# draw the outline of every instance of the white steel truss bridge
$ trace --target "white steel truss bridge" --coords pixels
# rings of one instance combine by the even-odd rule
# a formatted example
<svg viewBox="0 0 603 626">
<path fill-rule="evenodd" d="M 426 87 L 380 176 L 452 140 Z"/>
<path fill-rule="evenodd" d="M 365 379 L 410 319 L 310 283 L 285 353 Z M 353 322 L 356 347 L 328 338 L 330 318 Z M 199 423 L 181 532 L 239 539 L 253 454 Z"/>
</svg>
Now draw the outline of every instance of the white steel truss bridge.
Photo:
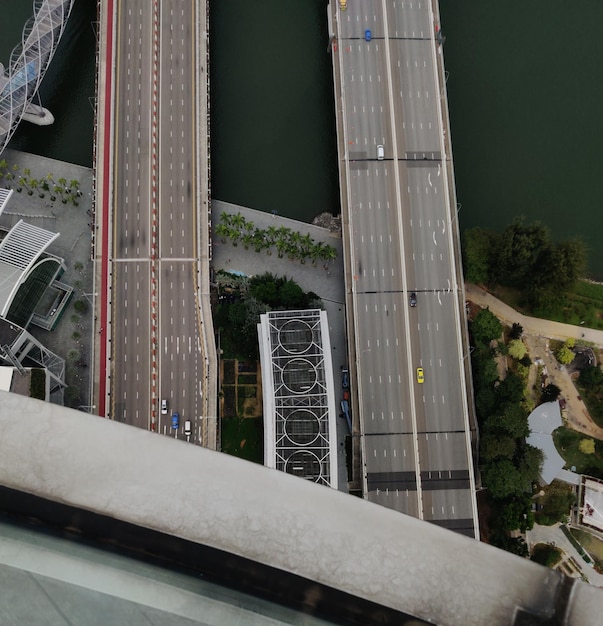
<svg viewBox="0 0 603 626">
<path fill-rule="evenodd" d="M 31 102 L 36 93 L 58 45 L 75 0 L 34 0 L 33 5 L 34 14 L 24 25 L 21 43 L 12 50 L 9 67 L 5 69 L 0 63 L 0 154 L 2 153 L 24 115 L 31 119 L 36 115 L 44 118 L 45 110 Z M 37 123 L 48 123 L 41 120 Z"/>
</svg>

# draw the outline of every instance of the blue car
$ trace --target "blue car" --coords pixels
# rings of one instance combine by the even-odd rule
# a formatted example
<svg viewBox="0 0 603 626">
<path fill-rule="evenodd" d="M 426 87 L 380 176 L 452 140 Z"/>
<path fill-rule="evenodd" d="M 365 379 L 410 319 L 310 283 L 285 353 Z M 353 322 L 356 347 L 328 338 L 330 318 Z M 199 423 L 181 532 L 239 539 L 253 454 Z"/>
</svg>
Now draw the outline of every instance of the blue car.
<svg viewBox="0 0 603 626">
<path fill-rule="evenodd" d="M 372 35 L 371 30 L 367 29 L 366 31 L 365 29 L 365 41 L 370 42 L 372 38 Z"/>
<path fill-rule="evenodd" d="M 177 430 L 179 426 L 179 413 L 175 412 L 172 415 L 172 429 Z"/>
</svg>

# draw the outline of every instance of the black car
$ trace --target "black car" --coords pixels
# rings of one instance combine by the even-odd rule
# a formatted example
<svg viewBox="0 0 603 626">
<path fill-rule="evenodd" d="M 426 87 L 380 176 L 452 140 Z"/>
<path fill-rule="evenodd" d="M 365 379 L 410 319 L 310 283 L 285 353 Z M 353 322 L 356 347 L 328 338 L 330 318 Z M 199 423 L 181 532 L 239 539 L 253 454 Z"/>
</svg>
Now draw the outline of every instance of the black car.
<svg viewBox="0 0 603 626">
<path fill-rule="evenodd" d="M 410 295 L 410 305 L 411 307 L 415 307 L 417 303 L 416 294 L 417 293 L 413 292 Z"/>
</svg>

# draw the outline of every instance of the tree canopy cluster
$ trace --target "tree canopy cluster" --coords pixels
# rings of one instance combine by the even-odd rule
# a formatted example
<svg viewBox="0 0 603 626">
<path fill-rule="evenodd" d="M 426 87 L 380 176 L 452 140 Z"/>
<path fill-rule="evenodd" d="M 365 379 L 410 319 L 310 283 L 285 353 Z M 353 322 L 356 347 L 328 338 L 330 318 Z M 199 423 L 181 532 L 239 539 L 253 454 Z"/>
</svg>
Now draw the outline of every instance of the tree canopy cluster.
<svg viewBox="0 0 603 626">
<path fill-rule="evenodd" d="M 509 371 L 503 380 L 499 379 L 495 359 L 495 350 L 491 346 L 492 341 L 501 337 L 503 328 L 500 322 L 487 308 L 478 313 L 471 325 L 471 332 L 475 349 L 472 354 L 472 362 L 477 414 L 481 435 L 480 439 L 479 462 L 483 485 L 488 489 L 492 514 L 488 524 L 492 530 L 491 542 L 504 549 L 523 555 L 527 554 L 525 543 L 512 540 L 507 533 L 516 529 L 524 531 L 532 527 L 534 518 L 531 508 L 531 484 L 538 480 L 543 458 L 540 450 L 524 442 L 529 433 L 528 422 L 528 411 L 524 402 L 525 383 L 515 371 Z M 515 341 L 522 343 L 519 338 L 511 342 L 518 361 L 526 357 L 525 353 Z"/>
<path fill-rule="evenodd" d="M 286 277 L 278 277 L 270 273 L 255 276 L 251 278 L 233 275 L 226 272 L 218 272 L 216 275 L 220 296 L 214 316 L 216 328 L 220 331 L 221 348 L 225 356 L 257 360 L 258 356 L 258 345 L 257 326 L 261 314 L 273 310 L 322 308 L 322 302 L 314 292 L 304 292 L 296 282 Z"/>
<path fill-rule="evenodd" d="M 548 231 L 544 225 L 538 222 L 527 224 L 518 218 L 501 233 L 479 228 L 470 229 L 463 234 L 463 259 L 466 279 L 470 282 L 492 285 L 496 284 L 517 288 L 526 296 L 528 305 L 535 309 L 549 309 L 558 305 L 564 295 L 570 291 L 586 269 L 586 252 L 584 244 L 580 239 L 574 238 L 557 243 L 552 241 Z"/>
</svg>

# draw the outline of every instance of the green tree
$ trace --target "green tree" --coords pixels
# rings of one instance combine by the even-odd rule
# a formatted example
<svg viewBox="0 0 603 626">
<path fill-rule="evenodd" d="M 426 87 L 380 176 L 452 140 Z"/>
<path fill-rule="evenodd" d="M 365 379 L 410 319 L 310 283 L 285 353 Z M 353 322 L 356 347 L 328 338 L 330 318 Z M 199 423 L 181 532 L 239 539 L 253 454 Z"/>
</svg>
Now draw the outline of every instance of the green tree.
<svg viewBox="0 0 603 626">
<path fill-rule="evenodd" d="M 473 334 L 475 341 L 486 344 L 495 339 L 499 338 L 502 332 L 502 325 L 496 316 L 488 309 L 481 309 L 471 324 L 471 330 Z"/>
<path fill-rule="evenodd" d="M 582 438 L 579 443 L 579 449 L 582 453 L 587 455 L 591 455 L 595 453 L 595 441 L 590 438 Z"/>
<path fill-rule="evenodd" d="M 544 387 L 541 394 L 540 403 L 553 402 L 558 399 L 561 392 L 560 388 L 556 384 L 550 383 Z"/>
<path fill-rule="evenodd" d="M 525 532 L 532 529 L 534 524 L 534 515 L 531 509 L 532 502 L 530 497 L 525 494 L 520 494 L 501 501 L 497 503 L 496 510 L 496 515 L 498 526 L 505 531 L 519 530 L 521 532 Z"/>
<path fill-rule="evenodd" d="M 506 459 L 499 459 L 489 464 L 484 470 L 482 474 L 483 482 L 485 486 L 490 492 L 493 498 L 498 499 L 503 499 L 516 494 L 521 494 L 525 487 L 523 478 L 520 472 L 510 460 Z"/>
<path fill-rule="evenodd" d="M 480 441 L 480 459 L 487 463 L 499 458 L 512 459 L 515 453 L 516 447 L 515 441 L 511 436 L 489 433 L 483 436 Z"/>
<path fill-rule="evenodd" d="M 465 277 L 468 282 L 479 284 L 490 283 L 490 256 L 493 244 L 496 237 L 492 232 L 477 227 L 466 231 L 463 237 L 463 258 Z"/>
<path fill-rule="evenodd" d="M 255 285 L 250 285 L 250 292 L 256 299 L 269 305 L 272 307 L 277 306 L 279 302 L 278 297 L 278 288 L 275 280 L 267 280 Z"/>
<path fill-rule="evenodd" d="M 521 360 L 526 354 L 527 350 L 525 345 L 521 339 L 514 339 L 509 342 L 508 347 L 508 354 L 512 357 L 517 360 Z"/>
<path fill-rule="evenodd" d="M 572 487 L 558 480 L 554 480 L 549 486 L 545 488 L 545 494 L 539 499 L 542 506 L 542 510 L 536 514 L 536 520 L 539 524 L 548 525 L 552 525 L 558 522 L 565 521 L 574 502 L 575 498 Z"/>
<path fill-rule="evenodd" d="M 77 313 L 82 314 L 86 313 L 88 309 L 88 306 L 85 300 L 76 300 L 74 303 L 74 309 Z"/>
<path fill-rule="evenodd" d="M 500 382 L 496 388 L 496 392 L 499 402 L 499 406 L 505 406 L 508 404 L 519 404 L 523 398 L 525 386 L 523 381 L 515 372 L 508 372 L 506 378 Z"/>
<path fill-rule="evenodd" d="M 557 361 L 561 364 L 566 365 L 572 362 L 575 355 L 573 351 L 564 344 L 559 348 L 555 354 Z"/>
<path fill-rule="evenodd" d="M 287 309 L 290 308 L 298 308 L 304 305 L 304 292 L 298 284 L 291 280 L 287 280 L 282 286 L 279 291 L 279 296 L 281 304 Z"/>
<path fill-rule="evenodd" d="M 510 340 L 511 339 L 520 339 L 523 333 L 523 328 L 520 324 L 516 322 L 512 324 L 512 327 L 509 333 Z"/>
<path fill-rule="evenodd" d="M 492 545 L 511 553 L 524 558 L 529 557 L 529 551 L 525 540 L 521 537 L 510 537 L 507 533 L 501 532 L 493 535 L 491 539 Z"/>
<path fill-rule="evenodd" d="M 521 442 L 517 449 L 516 460 L 516 465 L 523 478 L 526 489 L 529 488 L 530 483 L 539 481 L 544 457 L 542 450 L 526 443 Z"/>
<path fill-rule="evenodd" d="M 503 412 L 499 414 L 489 416 L 485 421 L 484 426 L 485 432 L 496 434 L 502 434 L 504 433 L 513 438 L 527 437 L 529 433 L 528 419 L 527 413 L 521 405 L 516 403 L 505 406 Z"/>
<path fill-rule="evenodd" d="M 588 389 L 595 389 L 603 383 L 603 372 L 598 366 L 586 365 L 580 372 L 579 378 L 578 380 L 579 384 Z"/>
<path fill-rule="evenodd" d="M 519 287 L 529 287 L 532 283 L 540 268 L 539 261 L 541 256 L 551 245 L 548 232 L 544 225 L 540 223 L 524 224 L 523 219 L 517 219 L 505 229 L 498 240 L 498 245 L 492 257 L 492 270 L 494 279 L 499 283 Z"/>
<path fill-rule="evenodd" d="M 540 543 L 534 546 L 530 559 L 535 562 L 550 568 L 552 568 L 561 560 L 563 552 L 558 548 L 544 543 Z"/>
</svg>

